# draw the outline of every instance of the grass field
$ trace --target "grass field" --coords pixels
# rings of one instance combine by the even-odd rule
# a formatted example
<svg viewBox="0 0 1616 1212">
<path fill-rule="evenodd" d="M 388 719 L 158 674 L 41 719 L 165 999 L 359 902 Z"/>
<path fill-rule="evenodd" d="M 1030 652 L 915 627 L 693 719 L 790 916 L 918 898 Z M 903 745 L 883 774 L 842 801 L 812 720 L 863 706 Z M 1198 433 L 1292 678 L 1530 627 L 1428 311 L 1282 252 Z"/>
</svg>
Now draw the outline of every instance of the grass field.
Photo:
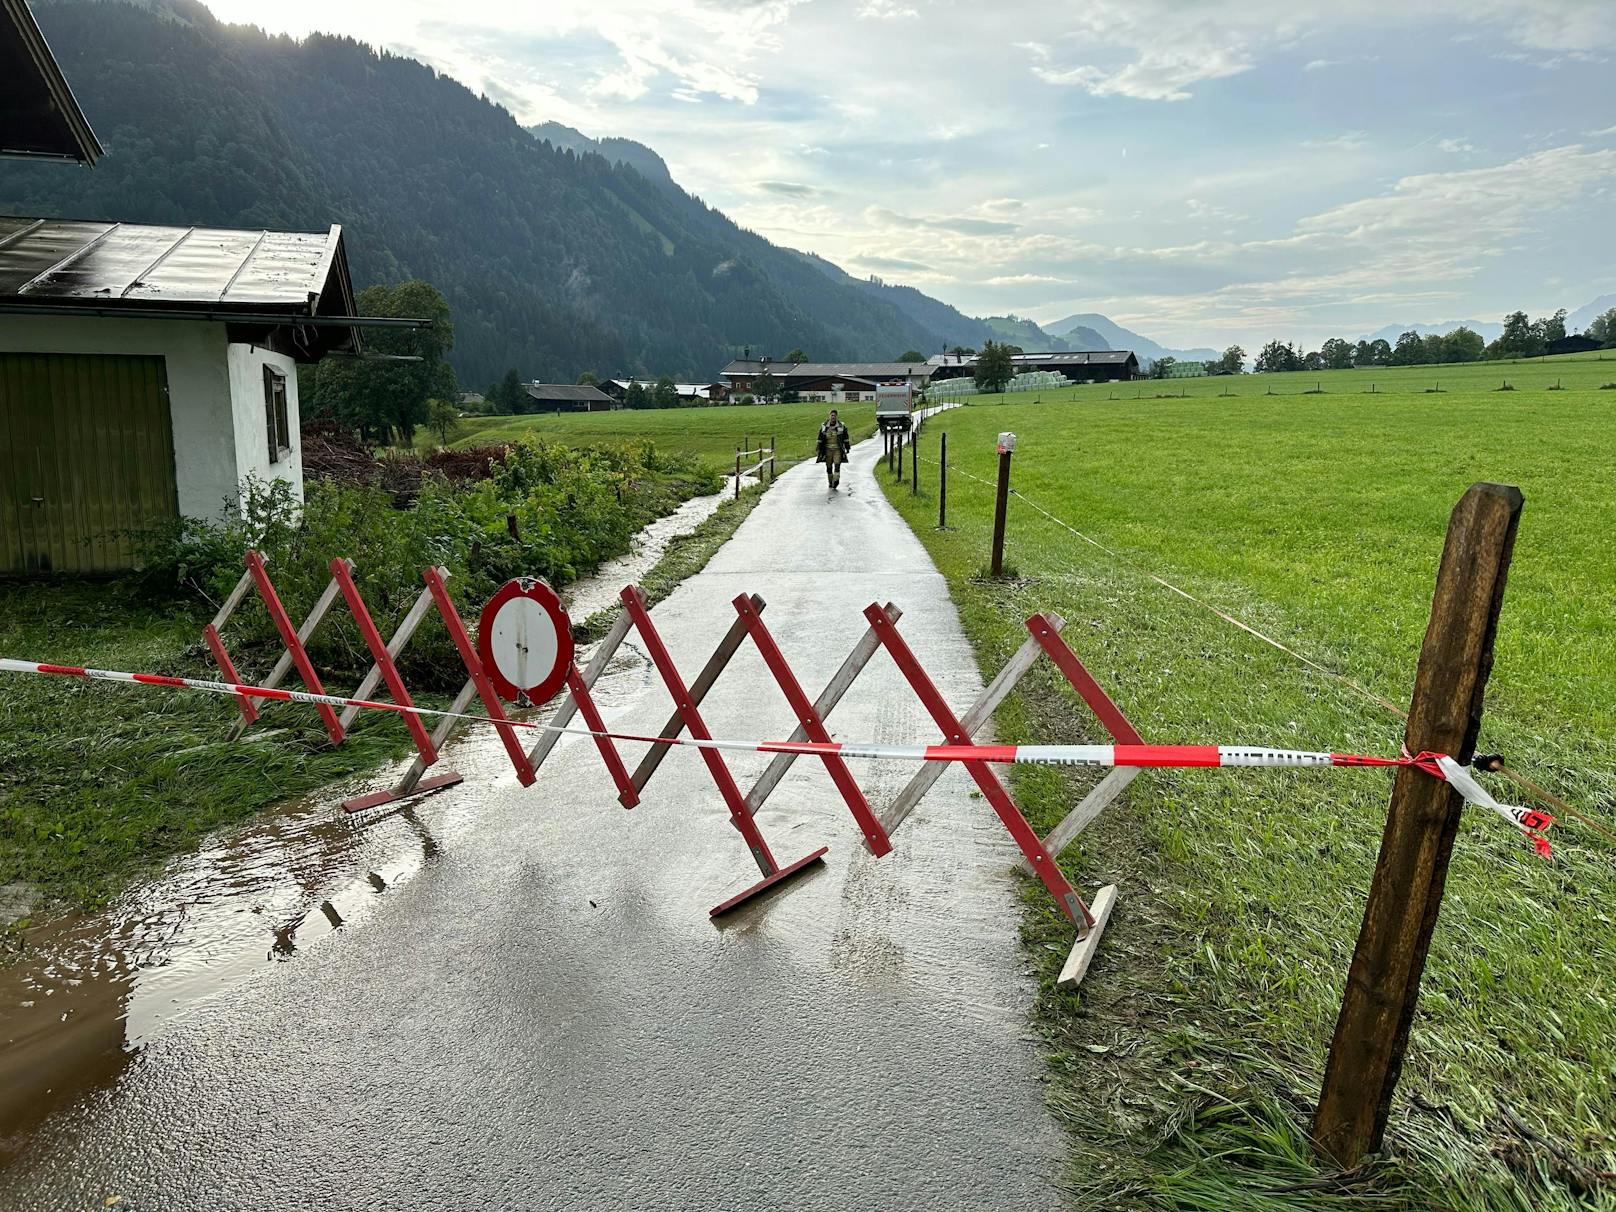
<svg viewBox="0 0 1616 1212">
<path fill-rule="evenodd" d="M 933 419 L 919 441 L 928 460 L 949 433 L 949 531 L 936 530 L 936 464 L 923 461 L 922 493 L 888 490 L 947 576 L 985 672 L 996 669 L 1025 635 L 1019 621 L 1038 608 L 1062 613 L 1073 646 L 1148 739 L 1396 753 L 1401 722 L 1340 683 L 1309 670 L 1143 577 L 1147 568 L 1395 702 L 1407 702 L 1449 510 L 1468 484 L 1486 478 L 1520 485 L 1527 501 L 1502 616 L 1482 742 L 1597 817 L 1616 819 L 1616 499 L 1616 394 L 1616 361 L 1561 361 L 1372 372 L 1313 375 L 1256 376 L 988 398 Z M 1074 1134 L 1079 1204 L 1100 1207 L 1616 1207 L 1616 1190 L 1592 1173 L 1616 1168 L 1616 849 L 1573 820 L 1554 828 L 1555 860 L 1539 861 L 1502 823 L 1470 812 L 1457 842 L 1383 1163 L 1346 1184 L 1319 1179 L 1305 1135 L 1384 820 L 1389 776 L 1367 771 L 1149 771 L 1063 861 L 1080 888 L 1118 880 L 1122 901 L 1081 993 L 1054 994 L 1050 985 L 1070 937 L 1039 887 L 1029 887 L 1025 938 L 1044 983 L 1037 1013 L 1051 1046 L 1052 1104 Z M 1000 740 L 1100 740 L 1076 696 L 1043 671 L 1000 714 Z M 994 434 L 1018 432 L 1006 557 L 1013 578 L 986 581 L 992 488 L 995 467 Z M 1096 777 L 1031 767 L 1016 773 L 1017 794 L 1045 833 Z M 1031 510 L 1030 500 L 1123 554 L 1116 560 Z M 1552 1141 L 1562 1157 L 1508 1125 L 1512 1114 Z M 1149 399 L 1169 387 L 1188 399 Z"/>
<path fill-rule="evenodd" d="M 732 468 L 736 450 L 747 440 L 747 449 L 768 445 L 771 436 L 779 441 L 777 463 L 787 464 L 814 457 L 816 434 L 831 405 L 815 403 L 754 406 L 728 406 L 468 418 L 450 445 L 465 447 L 516 439 L 529 433 L 578 445 L 650 440 L 662 448 L 693 452 L 718 469 Z M 874 432 L 874 404 L 840 406 L 841 415 L 856 440 Z M 420 441 L 429 441 L 431 436 L 420 430 Z"/>
</svg>

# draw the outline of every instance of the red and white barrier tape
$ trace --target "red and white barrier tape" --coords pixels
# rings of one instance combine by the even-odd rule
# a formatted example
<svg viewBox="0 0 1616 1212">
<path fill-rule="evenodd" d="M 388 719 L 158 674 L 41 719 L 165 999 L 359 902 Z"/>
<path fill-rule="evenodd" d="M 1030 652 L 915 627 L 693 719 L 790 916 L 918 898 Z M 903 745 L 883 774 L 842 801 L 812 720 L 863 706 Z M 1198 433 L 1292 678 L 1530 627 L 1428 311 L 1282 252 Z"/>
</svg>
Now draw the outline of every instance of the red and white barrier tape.
<svg viewBox="0 0 1616 1212">
<path fill-rule="evenodd" d="M 889 760 L 1159 768 L 1264 767 L 1415 767 L 1452 785 L 1468 803 L 1494 811 L 1523 833 L 1541 856 L 1550 854 L 1549 843 L 1542 833 L 1555 818 L 1533 809 L 1500 804 L 1474 778 L 1470 772 L 1448 755 L 1431 753 L 1393 757 L 1235 746 L 1185 745 L 956 745 L 894 746 L 849 742 L 742 741 L 655 736 L 564 727 L 520 720 L 494 721 L 484 716 L 300 691 L 151 674 L 101 670 L 0 658 L 0 672 L 31 673 L 179 688 L 273 700 L 388 711 L 396 714 L 456 718 L 488 725 L 635 742 L 721 750 Z"/>
</svg>

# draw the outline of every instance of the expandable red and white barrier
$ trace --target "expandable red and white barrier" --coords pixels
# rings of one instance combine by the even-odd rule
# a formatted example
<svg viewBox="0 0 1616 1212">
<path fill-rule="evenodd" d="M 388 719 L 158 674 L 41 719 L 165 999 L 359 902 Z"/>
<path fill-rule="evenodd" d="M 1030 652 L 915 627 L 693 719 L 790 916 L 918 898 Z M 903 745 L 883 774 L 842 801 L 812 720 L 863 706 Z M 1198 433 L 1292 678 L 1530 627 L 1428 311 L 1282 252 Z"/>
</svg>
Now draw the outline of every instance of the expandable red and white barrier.
<svg viewBox="0 0 1616 1212">
<path fill-rule="evenodd" d="M 962 764 L 1021 852 L 1023 867 L 1039 878 L 1076 930 L 1077 940 L 1060 980 L 1080 981 L 1117 897 L 1114 884 L 1099 889 L 1091 908 L 1057 867 L 1058 854 L 1144 769 L 1155 767 L 1297 766 L 1415 766 L 1451 783 L 1468 802 L 1496 810 L 1546 854 L 1548 815 L 1497 803 L 1461 765 L 1441 753 L 1394 757 L 1230 746 L 1148 745 L 1061 637 L 1064 619 L 1046 612 L 1027 618 L 1028 637 L 964 714 L 956 716 L 896 626 L 902 612 L 891 603 L 866 607 L 867 629 L 817 699 L 811 702 L 762 618 L 767 603 L 754 594 L 734 598 L 736 617 L 693 682 L 687 684 L 657 630 L 642 591 L 631 584 L 620 593 L 623 609 L 582 671 L 575 664 L 570 626 L 554 592 L 538 580 L 511 581 L 485 607 L 474 644 L 449 594 L 445 569 L 425 569 L 425 588 L 385 645 L 354 583 L 352 561 L 333 559 L 331 581 L 295 630 L 258 552 L 246 553 L 246 571 L 203 636 L 227 683 L 0 659 L 0 669 L 201 689 L 235 697 L 241 717 L 231 735 L 238 736 L 258 718 L 255 700 L 297 701 L 316 705 L 332 743 L 341 744 L 359 710 L 378 709 L 402 714 L 418 755 L 396 787 L 346 800 L 347 812 L 374 809 L 463 781 L 452 771 L 425 778 L 455 727 L 472 720 L 495 728 L 522 785 L 529 786 L 563 734 L 590 736 L 626 808 L 633 808 L 668 751 L 675 746 L 696 747 L 762 878 L 709 911 L 721 915 L 822 860 L 824 845 L 783 866 L 775 857 L 754 817 L 798 757 L 819 758 L 875 856 L 891 852 L 892 836 L 951 762 Z M 1046 655 L 1115 742 L 1108 745 L 995 745 L 974 740 L 1015 685 Z M 834 741 L 824 721 L 880 650 L 888 654 L 942 734 L 941 744 L 898 746 Z M 750 638 L 799 722 L 784 742 L 713 738 L 699 708 L 733 656 Z M 673 712 L 657 735 L 641 736 L 607 729 L 590 693 L 630 631 L 637 633 L 673 701 Z M 1038 838 L 993 767 L 1020 762 L 1112 768 L 1047 837 Z M 447 711 L 415 706 L 396 666 L 396 658 L 435 606 L 467 672 L 467 680 Z M 327 695 L 305 647 L 340 595 L 355 620 L 375 662 L 352 697 Z M 243 683 L 220 633 L 250 590 L 258 591 L 285 649 L 261 686 Z M 883 812 L 874 812 L 847 763 L 849 759 L 898 759 L 919 762 L 918 770 Z M 744 797 L 722 756 L 724 750 L 772 753 L 772 763 Z M 548 724 L 510 718 L 500 700 L 535 706 L 564 686 L 568 691 Z M 644 743 L 648 750 L 631 775 L 616 746 L 619 741 Z M 278 683 L 295 668 L 308 690 L 286 691 Z M 526 729 L 541 734 L 531 750 L 524 750 L 517 734 Z M 389 704 L 368 698 L 384 682 L 393 699 Z M 485 716 L 469 714 L 473 698 L 481 699 Z M 428 715 L 440 721 L 430 736 L 423 723 Z M 586 727 L 569 726 L 578 713 Z"/>
</svg>

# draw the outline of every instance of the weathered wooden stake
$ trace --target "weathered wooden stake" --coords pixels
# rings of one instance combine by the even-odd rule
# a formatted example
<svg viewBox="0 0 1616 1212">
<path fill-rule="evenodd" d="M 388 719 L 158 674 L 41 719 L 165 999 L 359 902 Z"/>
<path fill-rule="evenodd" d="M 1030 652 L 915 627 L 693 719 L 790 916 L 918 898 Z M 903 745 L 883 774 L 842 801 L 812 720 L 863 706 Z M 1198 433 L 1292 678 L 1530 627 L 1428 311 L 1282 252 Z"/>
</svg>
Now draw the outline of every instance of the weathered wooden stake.
<svg viewBox="0 0 1616 1212">
<path fill-rule="evenodd" d="M 1015 444 L 1015 435 L 1011 433 L 1000 433 L 998 442 L 999 466 L 990 570 L 990 575 L 994 577 L 1001 575 L 1004 539 L 1009 489 L 1011 460 Z"/>
<path fill-rule="evenodd" d="M 734 498 L 738 500 L 741 489 L 741 454 L 738 448 L 735 456 L 734 477 Z"/>
<path fill-rule="evenodd" d="M 946 481 L 947 475 L 946 430 L 940 436 L 939 461 L 939 496 L 938 529 L 946 528 Z"/>
<path fill-rule="evenodd" d="M 919 430 L 918 423 L 911 437 L 911 481 L 912 495 L 918 495 L 918 481 L 920 460 L 918 450 L 918 442 Z"/>
<path fill-rule="evenodd" d="M 1397 771 L 1381 846 L 1328 1060 L 1313 1132 L 1316 1148 L 1330 1162 L 1348 1169 L 1381 1146 L 1393 1094 L 1399 1078 L 1425 960 L 1440 907 L 1449 858 L 1464 804 L 1454 787 L 1410 766 Z M 1440 752 L 1468 764 L 1478 736 L 1496 629 L 1523 498 L 1513 485 L 1473 484 L 1452 512 L 1405 731 L 1405 744 L 1409 753 Z"/>
<path fill-rule="evenodd" d="M 907 435 L 900 430 L 896 434 L 896 476 L 898 483 L 902 482 L 904 475 L 903 467 L 904 463 L 904 451 Z"/>
</svg>

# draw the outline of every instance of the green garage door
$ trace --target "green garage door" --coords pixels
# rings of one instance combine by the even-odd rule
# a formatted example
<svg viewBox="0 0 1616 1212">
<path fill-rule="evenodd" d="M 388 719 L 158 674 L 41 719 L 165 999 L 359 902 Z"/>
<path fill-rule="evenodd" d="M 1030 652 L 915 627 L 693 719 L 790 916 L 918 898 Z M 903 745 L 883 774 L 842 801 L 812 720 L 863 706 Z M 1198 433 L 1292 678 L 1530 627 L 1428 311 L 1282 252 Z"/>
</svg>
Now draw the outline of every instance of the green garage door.
<svg viewBox="0 0 1616 1212">
<path fill-rule="evenodd" d="M 164 362 L 161 357 L 0 353 L 0 574 L 89 573 L 123 570 L 133 565 L 134 543 L 129 532 L 178 515 L 173 443 Z"/>
</svg>

